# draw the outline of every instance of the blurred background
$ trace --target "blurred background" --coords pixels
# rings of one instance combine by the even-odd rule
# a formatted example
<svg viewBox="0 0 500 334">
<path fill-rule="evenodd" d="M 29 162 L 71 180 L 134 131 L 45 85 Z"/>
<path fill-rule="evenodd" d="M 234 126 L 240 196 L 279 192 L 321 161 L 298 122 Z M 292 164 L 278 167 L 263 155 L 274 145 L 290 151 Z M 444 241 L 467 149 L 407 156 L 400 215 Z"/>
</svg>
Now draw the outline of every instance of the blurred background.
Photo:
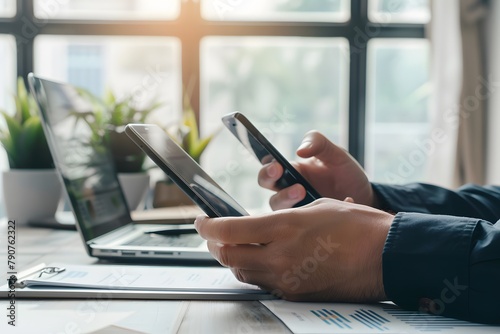
<svg viewBox="0 0 500 334">
<path fill-rule="evenodd" d="M 177 123 L 181 116 L 183 87 L 189 84 L 191 102 L 198 118 L 201 134 L 208 134 L 221 128 L 220 117 L 230 112 L 239 111 L 248 116 L 288 159 L 296 159 L 295 152 L 307 130 L 317 129 L 349 151 L 365 168 L 372 181 L 386 183 L 431 182 L 453 187 L 469 182 L 484 183 L 500 181 L 498 162 L 492 155 L 494 142 L 498 142 L 494 124 L 500 124 L 493 109 L 499 95 L 498 41 L 500 4 L 496 1 L 363 0 L 0 0 L 0 109 L 12 110 L 16 78 L 32 71 L 45 78 L 67 82 L 83 87 L 100 97 L 110 88 L 119 96 L 134 95 L 138 103 L 163 102 L 150 120 L 166 125 Z M 460 33 L 466 5 L 479 7 L 473 14 L 480 30 L 472 37 L 481 42 L 478 50 L 483 70 L 480 74 L 489 84 L 485 87 L 473 85 L 472 91 L 484 106 L 481 110 L 483 127 L 470 135 L 485 138 L 472 151 L 483 151 L 481 164 L 469 179 L 461 166 L 460 123 L 470 117 L 460 117 L 460 94 L 468 58 L 461 53 Z M 201 165 L 246 208 L 266 208 L 270 193 L 259 188 L 256 182 L 259 163 L 247 154 L 229 132 L 222 128 L 202 156 Z M 0 163 L 3 170 L 9 167 L 2 151 Z M 446 133 L 437 139 L 435 129 Z M 480 75 L 472 74 L 470 78 L 477 81 Z M 457 95 L 442 102 L 443 98 L 451 94 Z M 465 154 L 466 160 L 477 158 Z M 448 22 L 455 15 L 455 22 Z"/>
</svg>

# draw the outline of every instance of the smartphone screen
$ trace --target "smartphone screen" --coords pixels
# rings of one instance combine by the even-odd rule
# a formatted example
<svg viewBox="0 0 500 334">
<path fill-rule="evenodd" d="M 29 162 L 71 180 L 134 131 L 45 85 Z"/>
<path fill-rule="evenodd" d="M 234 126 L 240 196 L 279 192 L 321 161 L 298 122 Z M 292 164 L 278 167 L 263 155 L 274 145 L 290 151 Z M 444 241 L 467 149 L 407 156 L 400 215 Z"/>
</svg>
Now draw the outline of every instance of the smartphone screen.
<svg viewBox="0 0 500 334">
<path fill-rule="evenodd" d="M 257 129 L 243 114 L 236 112 L 223 117 L 222 120 L 225 125 L 238 140 L 264 165 L 269 163 L 275 160 L 280 163 L 284 170 L 283 176 L 276 182 L 276 186 L 280 189 L 288 187 L 294 184 L 299 183 L 303 185 L 306 191 L 306 197 L 293 207 L 300 207 L 322 197 L 309 183 L 267 139 Z"/>
</svg>

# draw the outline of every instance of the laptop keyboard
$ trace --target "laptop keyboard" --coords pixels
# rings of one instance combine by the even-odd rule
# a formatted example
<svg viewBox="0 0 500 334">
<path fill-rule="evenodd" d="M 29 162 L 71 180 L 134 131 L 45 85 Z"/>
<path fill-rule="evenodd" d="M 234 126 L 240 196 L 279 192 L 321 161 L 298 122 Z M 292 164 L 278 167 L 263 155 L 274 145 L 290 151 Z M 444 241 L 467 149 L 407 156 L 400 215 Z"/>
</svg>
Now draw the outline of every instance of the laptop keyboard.
<svg viewBox="0 0 500 334">
<path fill-rule="evenodd" d="M 166 236 L 155 234 L 144 234 L 124 244 L 126 246 L 143 246 L 154 247 L 158 246 L 169 247 L 197 247 L 204 241 L 198 234 L 194 233 L 195 234 L 187 234 L 176 236 Z"/>
</svg>

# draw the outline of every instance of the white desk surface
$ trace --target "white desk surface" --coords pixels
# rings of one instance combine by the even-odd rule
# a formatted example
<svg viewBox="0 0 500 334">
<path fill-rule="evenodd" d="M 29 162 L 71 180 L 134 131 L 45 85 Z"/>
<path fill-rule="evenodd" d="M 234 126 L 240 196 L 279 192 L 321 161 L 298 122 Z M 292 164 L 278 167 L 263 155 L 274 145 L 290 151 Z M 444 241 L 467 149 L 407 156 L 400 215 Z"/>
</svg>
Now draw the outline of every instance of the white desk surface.
<svg viewBox="0 0 500 334">
<path fill-rule="evenodd" d="M 79 324 L 76 332 L 84 332 L 92 324 L 97 325 L 101 320 L 106 326 L 91 333 L 114 333 L 119 334 L 142 333 L 256 333 L 292 333 L 271 312 L 258 302 L 243 302 L 237 301 L 223 302 L 201 301 L 145 301 L 89 300 L 23 300 L 17 299 L 16 323 L 26 326 L 34 321 L 39 317 L 45 319 L 44 323 L 55 323 L 60 325 L 50 329 L 55 333 L 75 333 L 75 321 Z M 78 264 L 91 264 L 98 261 L 86 254 L 83 244 L 77 232 L 24 227 L 18 225 L 16 232 L 16 268 L 18 272 L 40 263 L 60 262 Z M 0 220 L 0 282 L 7 282 L 7 228 L 5 220 Z M 0 300 L 1 318 L 0 328 L 7 328 L 7 333 L 24 333 L 21 328 L 5 327 L 7 320 L 6 316 L 8 300 Z"/>
</svg>

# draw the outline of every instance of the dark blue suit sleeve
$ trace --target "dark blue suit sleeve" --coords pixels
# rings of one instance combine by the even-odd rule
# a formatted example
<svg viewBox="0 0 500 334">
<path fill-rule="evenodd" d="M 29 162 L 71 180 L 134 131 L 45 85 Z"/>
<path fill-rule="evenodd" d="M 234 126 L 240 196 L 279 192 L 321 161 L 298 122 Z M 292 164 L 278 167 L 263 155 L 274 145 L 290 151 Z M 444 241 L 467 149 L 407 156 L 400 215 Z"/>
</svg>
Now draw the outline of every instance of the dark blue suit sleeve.
<svg viewBox="0 0 500 334">
<path fill-rule="evenodd" d="M 437 314 L 473 321 L 500 324 L 500 231 L 500 187 L 481 187 L 469 185 L 454 191 L 423 184 L 414 184 L 406 186 L 389 186 L 374 184 L 373 186 L 384 208 L 397 213 L 388 235 L 383 254 L 383 272 L 384 286 L 387 296 L 398 305 L 410 309 L 422 310 Z"/>
</svg>

